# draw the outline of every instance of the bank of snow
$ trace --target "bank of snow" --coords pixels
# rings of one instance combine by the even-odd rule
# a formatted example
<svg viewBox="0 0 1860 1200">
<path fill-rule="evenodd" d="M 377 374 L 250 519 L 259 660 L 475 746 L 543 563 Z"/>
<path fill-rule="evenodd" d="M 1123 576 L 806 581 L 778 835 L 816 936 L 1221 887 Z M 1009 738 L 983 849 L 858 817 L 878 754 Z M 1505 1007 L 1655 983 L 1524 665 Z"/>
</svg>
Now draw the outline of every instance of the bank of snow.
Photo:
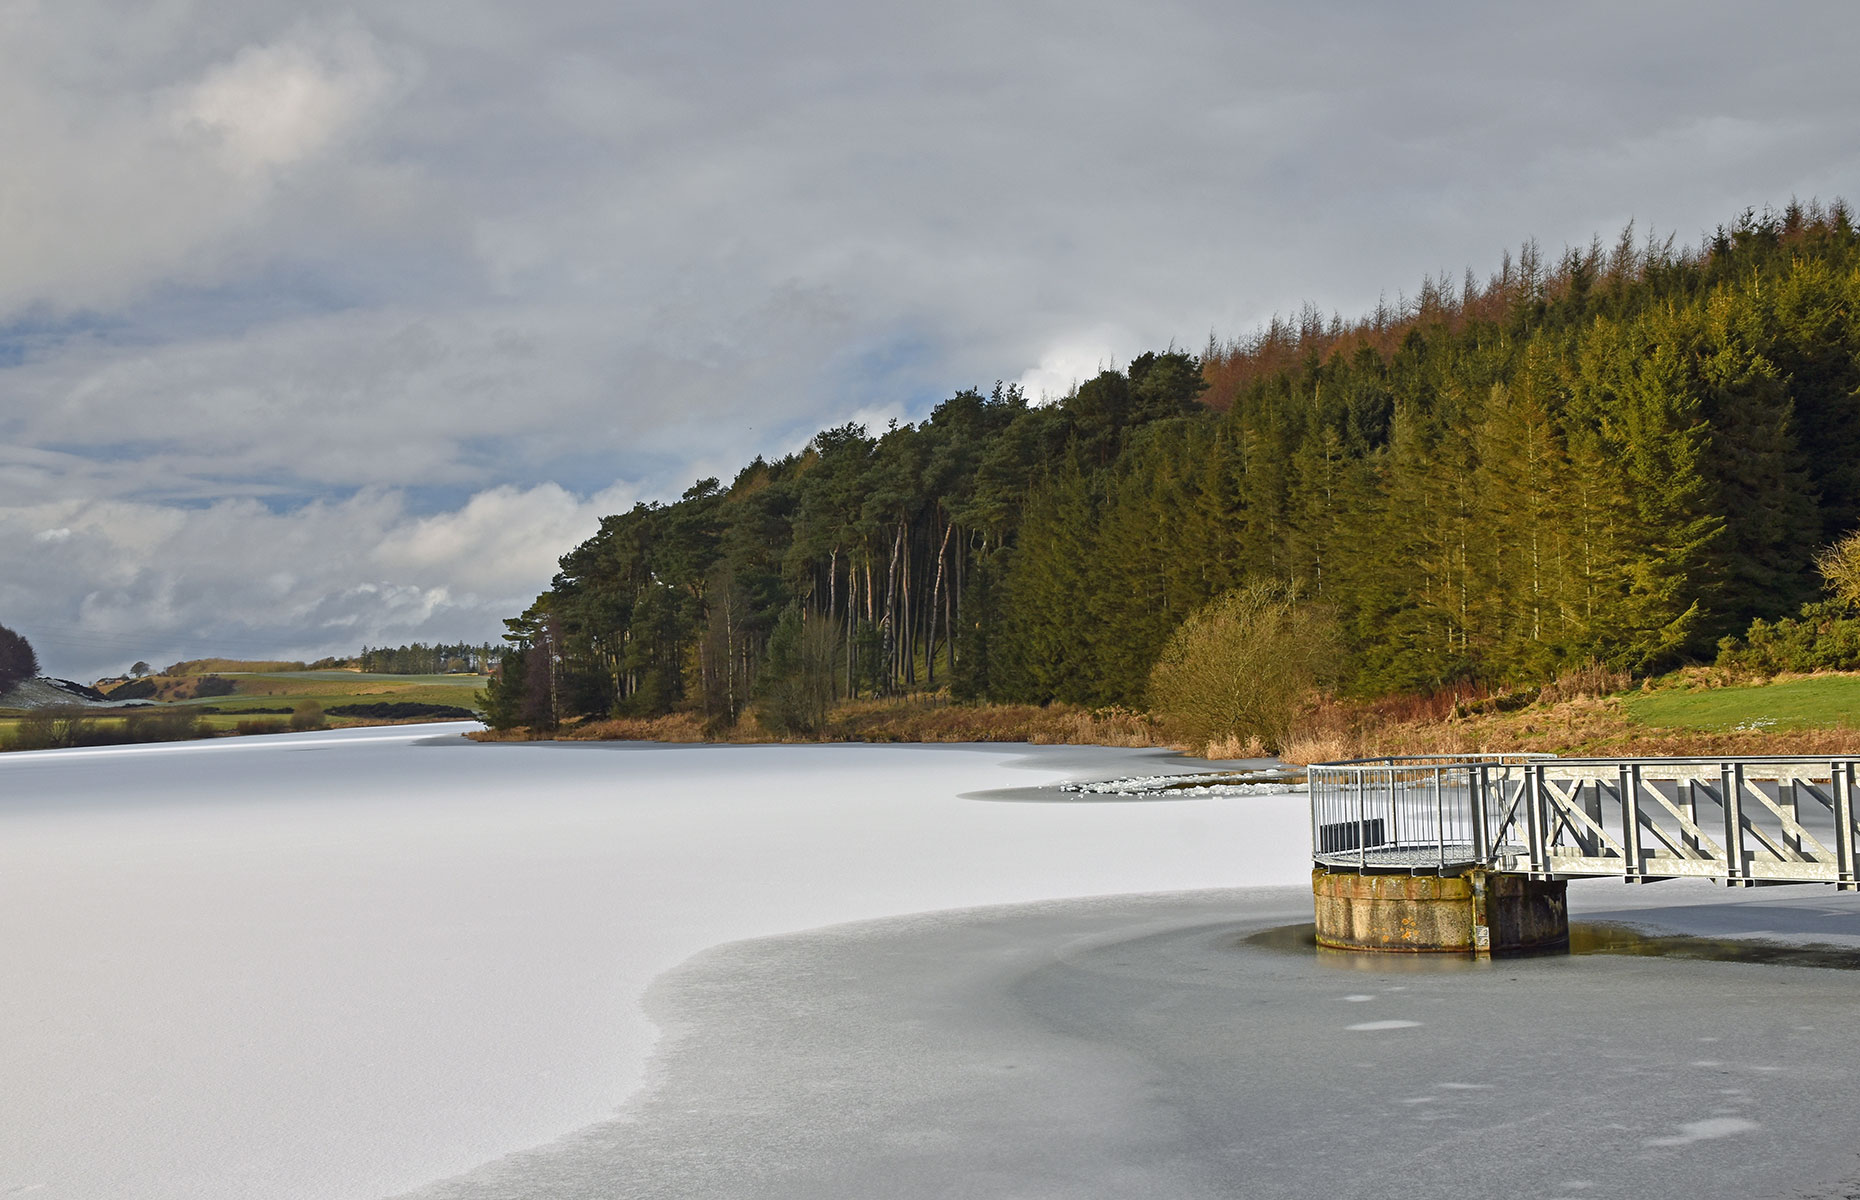
<svg viewBox="0 0 1860 1200">
<path fill-rule="evenodd" d="M 0 709 L 31 710 L 74 707 L 107 709 L 149 706 L 150 702 L 145 700 L 113 701 L 94 688 L 69 680 L 41 676 L 19 682 L 10 689 L 0 692 Z"/>
<path fill-rule="evenodd" d="M 607 1117 L 640 1081 L 653 1036 L 637 1001 L 655 975 L 718 943 L 891 914 L 1080 896 L 1302 882 L 1308 869 L 1305 801 L 1299 793 L 1194 798 L 1185 803 L 986 803 L 961 794 L 1064 780 L 1154 775 L 1171 761 L 1159 752 L 1070 747 L 742 746 L 541 743 L 472 745 L 446 725 L 0 756 L 0 1079 L 0 1195 L 251 1200 L 385 1196 Z"/>
<path fill-rule="evenodd" d="M 1307 789 L 1302 770 L 1282 769 L 1161 774 L 1103 780 L 1081 780 L 1062 784 L 1060 791 L 1083 795 L 1101 796 L 1185 798 L 1241 797 L 1303 792 Z"/>
</svg>

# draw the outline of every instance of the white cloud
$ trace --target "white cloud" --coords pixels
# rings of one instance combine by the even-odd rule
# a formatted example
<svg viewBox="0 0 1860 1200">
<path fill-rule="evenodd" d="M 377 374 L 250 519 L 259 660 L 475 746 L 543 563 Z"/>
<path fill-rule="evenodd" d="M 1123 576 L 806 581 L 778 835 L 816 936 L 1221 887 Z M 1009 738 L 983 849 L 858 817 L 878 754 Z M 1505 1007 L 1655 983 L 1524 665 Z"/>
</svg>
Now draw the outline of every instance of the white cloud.
<svg viewBox="0 0 1860 1200">
<path fill-rule="evenodd" d="M 228 170 L 241 175 L 285 167 L 322 152 L 351 129 L 390 92 L 394 80 L 370 36 L 352 25 L 327 34 L 305 29 L 274 43 L 248 47 L 177 94 L 173 114 L 181 133 L 202 133 L 219 146 Z"/>
<path fill-rule="evenodd" d="M 70 28 L 45 10 L 30 11 L 0 37 L 0 102 L 9 116 L 0 125 L 0 155 L 9 164 L 0 202 L 0 322 L 23 313 L 109 309 L 134 302 L 161 285 L 222 283 L 231 269 L 274 254 L 265 220 L 276 204 L 272 184 L 280 172 L 332 152 L 395 96 L 403 82 L 370 36 L 353 23 L 298 27 L 276 39 L 247 46 L 203 68 L 184 62 L 114 75 L 95 71 L 102 32 Z"/>
<path fill-rule="evenodd" d="M 1789 22 L 1726 0 L 1469 12 L 1463 7 L 1084 3 L 1056 23 L 1049 5 L 967 2 L 899 9 L 830 0 L 783 5 L 412 0 L 358 11 L 292 0 L 0 1 L 0 522 L 0 612 L 99 637 L 279 639 L 278 649 L 410 636 L 482 636 L 535 589 L 608 499 L 582 499 L 624 478 L 659 498 L 857 416 L 911 418 L 956 389 L 1008 378 L 1049 397 L 1142 350 L 1240 332 L 1307 299 L 1352 314 L 1440 269 L 1491 268 L 1501 248 L 1533 235 L 1551 250 L 1627 220 L 1687 237 L 1755 202 L 1854 192 L 1860 173 L 1858 30 L 1839 1 L 1805 5 Z"/>
<path fill-rule="evenodd" d="M 49 670 L 86 678 L 118 670 L 137 658 L 167 661 L 204 653 L 317 657 L 377 644 L 422 640 L 496 638 L 502 618 L 518 611 L 549 582 L 560 554 L 595 531 L 601 516 L 631 504 L 632 490 L 619 485 L 593 497 L 576 497 L 552 483 L 528 488 L 498 487 L 473 495 L 453 511 L 413 515 L 399 493 L 369 489 L 338 502 L 313 502 L 279 514 L 252 500 L 227 500 L 198 509 L 129 501 L 68 500 L 0 510 L 0 558 L 10 569 L 0 580 L 0 622 L 27 635 Z"/>
<path fill-rule="evenodd" d="M 1101 327 L 1064 338 L 1042 353 L 1036 366 L 1022 374 L 1017 383 L 1030 400 L 1056 401 L 1066 396 L 1077 386 L 1106 370 L 1118 369 L 1139 351 L 1132 348 L 1142 345 L 1142 339 L 1128 330 Z"/>
<path fill-rule="evenodd" d="M 405 521 L 387 532 L 371 554 L 371 560 L 387 571 L 447 579 L 460 588 L 506 594 L 537 589 L 554 574 L 557 559 L 573 545 L 592 533 L 601 516 L 630 508 L 637 490 L 620 484 L 589 498 L 578 498 L 552 483 L 524 489 L 506 485 L 476 494 L 460 509 Z"/>
</svg>

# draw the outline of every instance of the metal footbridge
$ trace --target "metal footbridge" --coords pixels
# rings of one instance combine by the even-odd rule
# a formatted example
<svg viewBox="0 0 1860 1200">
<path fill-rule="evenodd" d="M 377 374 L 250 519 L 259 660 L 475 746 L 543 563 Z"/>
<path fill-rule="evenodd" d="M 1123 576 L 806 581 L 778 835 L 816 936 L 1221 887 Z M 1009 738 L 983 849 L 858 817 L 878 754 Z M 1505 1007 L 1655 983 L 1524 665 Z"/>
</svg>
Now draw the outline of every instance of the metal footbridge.
<svg viewBox="0 0 1860 1200">
<path fill-rule="evenodd" d="M 1580 759 L 1527 755 L 1382 757 L 1311 766 L 1309 776 L 1314 863 L 1329 870 L 1447 875 L 1481 869 L 1545 880 L 1611 876 L 1637 883 L 1683 877 L 1719 880 L 1731 886 L 1825 882 L 1843 890 L 1860 890 L 1856 874 L 1855 785 L 1860 759 L 1831 757 Z"/>
</svg>

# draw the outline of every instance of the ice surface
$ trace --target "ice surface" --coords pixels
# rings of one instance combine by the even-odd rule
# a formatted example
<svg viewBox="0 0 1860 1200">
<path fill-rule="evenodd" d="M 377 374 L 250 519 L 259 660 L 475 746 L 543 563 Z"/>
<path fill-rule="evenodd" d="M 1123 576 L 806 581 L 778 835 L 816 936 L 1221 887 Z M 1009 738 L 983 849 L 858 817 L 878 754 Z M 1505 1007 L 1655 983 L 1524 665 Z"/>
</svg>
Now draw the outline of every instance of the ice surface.
<svg viewBox="0 0 1860 1200">
<path fill-rule="evenodd" d="M 1320 954 L 1286 934 L 1312 917 L 1307 885 L 1094 898 L 914 915 L 731 943 L 696 956 L 654 983 L 645 1002 L 670 1033 L 653 1056 L 652 1087 L 614 1119 L 410 1194 L 405 1200 L 941 1200 L 1038 1196 L 1050 1200 L 1353 1200 L 1366 1197 L 1557 1196 L 1558 1182 L 1606 1168 L 1602 1195 L 1709 1200 L 1855 1197 L 1860 1045 L 1851 972 L 1612 954 L 1508 958 L 1482 964 L 1451 956 Z M 1614 883 L 1615 893 L 1657 894 L 1660 889 Z"/>
<path fill-rule="evenodd" d="M 464 743 L 456 724 L 0 756 L 0 1194 L 52 1198 L 369 1198 L 404 1190 L 605 1118 L 639 1084 L 654 1035 L 638 1003 L 652 978 L 713 944 L 885 915 L 1077 896 L 1303 882 L 1310 865 L 1303 794 L 1197 798 L 1185 803 L 985 804 L 959 794 L 1030 783 L 1155 772 L 1155 753 L 1081 748 L 840 746 L 746 747 Z"/>
<path fill-rule="evenodd" d="M 1062 785 L 1062 791 L 1086 795 L 1165 796 L 1170 799 L 1185 797 L 1234 797 L 1308 791 L 1300 772 L 1297 780 L 1283 778 L 1285 772 L 1275 771 L 1225 772 L 1183 773 L 1073 782 Z"/>
</svg>

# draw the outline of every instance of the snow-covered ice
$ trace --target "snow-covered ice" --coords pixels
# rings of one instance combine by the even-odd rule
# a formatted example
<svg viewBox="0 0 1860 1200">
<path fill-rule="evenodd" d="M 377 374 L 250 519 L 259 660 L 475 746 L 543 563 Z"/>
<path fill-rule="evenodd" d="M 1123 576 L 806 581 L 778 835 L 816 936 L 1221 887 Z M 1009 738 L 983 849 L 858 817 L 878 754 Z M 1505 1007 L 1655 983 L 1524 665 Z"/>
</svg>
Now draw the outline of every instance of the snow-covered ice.
<svg viewBox="0 0 1860 1200">
<path fill-rule="evenodd" d="M 1060 790 L 1081 795 L 1146 796 L 1174 799 L 1193 797 L 1235 797 L 1303 792 L 1307 790 L 1302 771 L 1275 770 L 1181 773 L 1070 782 L 1061 785 Z"/>
<path fill-rule="evenodd" d="M 1305 800 L 1300 793 L 1195 798 L 1188 803 L 989 804 L 963 793 L 1158 770 L 1155 752 L 1029 747 L 472 745 L 452 725 L 0 756 L 0 1194 L 52 1198 L 370 1198 L 402 1191 L 605 1118 L 640 1084 L 654 1035 L 638 1004 L 651 979 L 711 945 L 885 915 L 1080 896 L 1303 882 L 1308 869 Z"/>
</svg>

